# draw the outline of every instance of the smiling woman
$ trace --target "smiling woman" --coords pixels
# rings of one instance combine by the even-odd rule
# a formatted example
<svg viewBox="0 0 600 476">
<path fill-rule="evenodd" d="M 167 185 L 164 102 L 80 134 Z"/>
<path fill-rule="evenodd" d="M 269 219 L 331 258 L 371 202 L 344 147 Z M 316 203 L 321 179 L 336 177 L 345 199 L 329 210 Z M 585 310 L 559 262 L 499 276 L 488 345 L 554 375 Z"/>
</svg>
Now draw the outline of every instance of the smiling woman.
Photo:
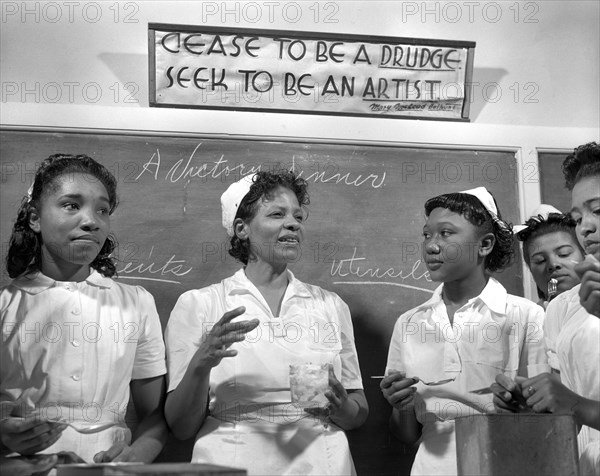
<svg viewBox="0 0 600 476">
<path fill-rule="evenodd" d="M 298 280 L 286 267 L 298 257 L 303 240 L 308 198 L 306 181 L 289 171 L 261 172 L 248 176 L 231 185 L 221 197 L 223 225 L 231 239 L 230 254 L 244 264 L 244 268 L 220 283 L 183 294 L 172 311 L 166 333 L 170 379 L 165 411 L 168 422 L 176 436 L 183 439 L 197 435 L 192 461 L 246 467 L 249 474 L 318 474 L 345 475 L 354 473 L 354 466 L 344 431 L 359 427 L 367 418 L 368 406 L 364 395 L 349 308 L 336 294 Z M 314 404 L 309 407 L 293 400 L 290 388 L 290 369 L 308 364 L 328 370 L 328 389 L 314 396 Z M 259 325 L 273 330 L 264 336 Z M 234 320 L 243 313 L 245 320 Z M 256 458 L 256 454 L 269 455 L 263 458 Z"/>
</svg>

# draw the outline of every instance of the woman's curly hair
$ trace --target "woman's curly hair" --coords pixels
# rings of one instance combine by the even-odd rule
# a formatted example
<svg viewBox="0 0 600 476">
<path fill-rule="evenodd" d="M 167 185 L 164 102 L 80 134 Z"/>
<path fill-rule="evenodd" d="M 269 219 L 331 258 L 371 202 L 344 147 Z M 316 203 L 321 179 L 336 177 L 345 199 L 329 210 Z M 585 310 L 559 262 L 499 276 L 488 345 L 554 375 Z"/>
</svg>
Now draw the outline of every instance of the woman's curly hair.
<svg viewBox="0 0 600 476">
<path fill-rule="evenodd" d="M 260 201 L 266 199 L 271 199 L 275 190 L 279 187 L 289 188 L 296 196 L 300 206 L 304 207 L 310 203 L 309 196 L 307 190 L 308 185 L 306 181 L 291 171 L 283 170 L 271 172 L 263 171 L 258 172 L 253 179 L 253 183 L 241 202 L 236 214 L 235 219 L 239 218 L 246 222 L 252 220 L 256 215 Z M 240 239 L 235 233 L 231 239 L 230 244 L 229 254 L 247 266 L 250 255 L 251 245 L 249 239 Z"/>
<path fill-rule="evenodd" d="M 529 246 L 535 238 L 557 232 L 564 232 L 570 235 L 583 256 L 585 253 L 578 241 L 575 229 L 576 225 L 575 221 L 568 215 L 560 213 L 549 213 L 547 217 L 540 215 L 530 217 L 525 223 L 527 227 L 515 235 L 519 241 L 523 242 L 523 256 L 525 261 L 528 266 L 530 265 L 530 257 Z"/>
<path fill-rule="evenodd" d="M 589 142 L 574 149 L 573 153 L 566 157 L 562 165 L 562 169 L 565 180 L 566 189 L 572 191 L 576 183 L 580 181 L 582 178 L 600 175 L 600 145 L 595 142 Z"/>
<path fill-rule="evenodd" d="M 41 248 L 42 238 L 40 234 L 36 233 L 30 228 L 29 223 L 31 212 L 35 209 L 40 210 L 42 205 L 41 199 L 45 194 L 57 190 L 60 185 L 58 179 L 65 174 L 83 173 L 93 176 L 101 182 L 108 192 L 110 208 L 109 213 L 112 214 L 118 205 L 117 184 L 115 177 L 105 167 L 86 155 L 55 154 L 49 157 L 42 162 L 36 172 L 32 186 L 27 196 L 23 198 L 11 235 L 6 261 L 6 268 L 10 278 L 15 278 L 23 274 L 41 270 L 42 262 Z M 116 272 L 114 261 L 111 255 L 117 244 L 113 235 L 109 235 L 90 267 L 107 277 L 112 277 Z"/>
<path fill-rule="evenodd" d="M 485 267 L 489 272 L 493 272 L 502 270 L 511 264 L 514 256 L 512 226 L 504 221 L 503 221 L 499 212 L 497 217 L 493 218 L 478 198 L 470 194 L 460 193 L 450 193 L 428 199 L 425 205 L 426 217 L 436 208 L 444 208 L 461 215 L 473 225 L 477 227 L 481 235 L 491 233 L 495 236 L 496 241 L 492 251 L 486 258 Z"/>
</svg>

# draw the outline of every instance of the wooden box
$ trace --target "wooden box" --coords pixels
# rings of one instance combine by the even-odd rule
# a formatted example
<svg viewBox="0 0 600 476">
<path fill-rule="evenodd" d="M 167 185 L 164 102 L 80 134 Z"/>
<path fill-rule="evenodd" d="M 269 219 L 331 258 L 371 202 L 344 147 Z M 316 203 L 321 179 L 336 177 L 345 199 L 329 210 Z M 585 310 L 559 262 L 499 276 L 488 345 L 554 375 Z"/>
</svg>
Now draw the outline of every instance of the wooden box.
<svg viewBox="0 0 600 476">
<path fill-rule="evenodd" d="M 541 475 L 577 476 L 578 470 L 577 426 L 571 415 L 521 413 L 519 414 L 491 414 L 460 417 L 455 420 L 456 430 L 456 445 L 458 469 L 458 476 L 468 476 L 500 475 L 504 476 Z"/>
</svg>

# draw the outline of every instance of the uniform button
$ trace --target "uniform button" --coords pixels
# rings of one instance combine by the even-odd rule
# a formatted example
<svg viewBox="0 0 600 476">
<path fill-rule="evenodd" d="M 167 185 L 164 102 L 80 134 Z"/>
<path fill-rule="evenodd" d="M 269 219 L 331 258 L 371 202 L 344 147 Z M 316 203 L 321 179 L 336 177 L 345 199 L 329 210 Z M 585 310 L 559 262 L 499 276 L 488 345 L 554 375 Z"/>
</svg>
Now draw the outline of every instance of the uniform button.
<svg viewBox="0 0 600 476">
<path fill-rule="evenodd" d="M 72 375 L 71 377 L 74 381 L 78 381 L 80 380 L 80 376 L 78 375 Z"/>
<path fill-rule="evenodd" d="M 73 314 L 75 315 L 79 315 L 81 312 L 79 308 L 74 308 L 72 311 Z"/>
<path fill-rule="evenodd" d="M 78 347 L 80 346 L 80 342 L 78 340 L 74 340 L 71 342 L 74 347 Z"/>
</svg>

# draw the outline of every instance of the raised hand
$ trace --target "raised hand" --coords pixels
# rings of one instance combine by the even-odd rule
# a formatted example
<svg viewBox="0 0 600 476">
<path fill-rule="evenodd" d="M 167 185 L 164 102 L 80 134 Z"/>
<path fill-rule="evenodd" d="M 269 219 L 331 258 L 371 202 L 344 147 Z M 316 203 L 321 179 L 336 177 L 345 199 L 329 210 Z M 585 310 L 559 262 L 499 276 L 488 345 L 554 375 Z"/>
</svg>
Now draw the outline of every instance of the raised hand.
<svg viewBox="0 0 600 476">
<path fill-rule="evenodd" d="M 242 306 L 230 311 L 226 312 L 207 334 L 204 335 L 201 343 L 196 353 L 196 357 L 201 365 L 206 365 L 210 367 L 216 367 L 224 358 L 237 356 L 237 350 L 228 348 L 234 343 L 243 341 L 247 333 L 250 332 L 258 326 L 260 322 L 258 319 L 246 320 L 233 323 L 232 320 L 245 312 L 245 307 Z"/>
<path fill-rule="evenodd" d="M 585 260 L 576 265 L 574 269 L 581 279 L 581 284 L 579 292 L 580 302 L 587 312 L 595 316 L 600 318 L 600 263 L 593 255 L 587 254 Z"/>
</svg>

